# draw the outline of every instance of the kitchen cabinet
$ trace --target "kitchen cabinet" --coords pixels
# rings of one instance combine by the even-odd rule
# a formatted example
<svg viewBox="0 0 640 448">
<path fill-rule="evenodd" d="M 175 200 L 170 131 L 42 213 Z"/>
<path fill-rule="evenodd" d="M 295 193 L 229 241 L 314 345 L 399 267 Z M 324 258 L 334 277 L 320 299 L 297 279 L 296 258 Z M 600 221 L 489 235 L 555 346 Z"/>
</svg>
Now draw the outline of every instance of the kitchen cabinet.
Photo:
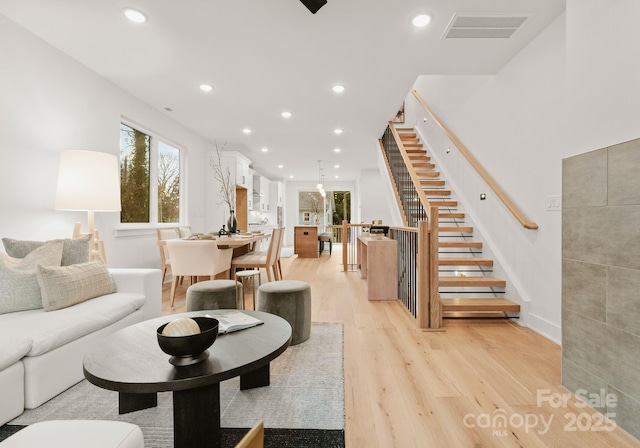
<svg viewBox="0 0 640 448">
<path fill-rule="evenodd" d="M 233 182 L 238 186 L 249 189 L 249 184 L 252 183 L 253 179 L 250 175 L 250 170 L 251 160 L 242 154 L 236 151 L 223 151 L 222 158 L 223 162 L 230 171 Z"/>
<path fill-rule="evenodd" d="M 271 191 L 270 200 L 270 207 L 282 207 L 284 200 L 284 183 L 280 181 L 272 181 L 270 191 Z"/>
<path fill-rule="evenodd" d="M 270 181 L 263 176 L 255 174 L 253 178 L 253 188 L 254 192 L 253 203 L 253 209 L 258 211 L 265 212 L 270 211 Z"/>
</svg>

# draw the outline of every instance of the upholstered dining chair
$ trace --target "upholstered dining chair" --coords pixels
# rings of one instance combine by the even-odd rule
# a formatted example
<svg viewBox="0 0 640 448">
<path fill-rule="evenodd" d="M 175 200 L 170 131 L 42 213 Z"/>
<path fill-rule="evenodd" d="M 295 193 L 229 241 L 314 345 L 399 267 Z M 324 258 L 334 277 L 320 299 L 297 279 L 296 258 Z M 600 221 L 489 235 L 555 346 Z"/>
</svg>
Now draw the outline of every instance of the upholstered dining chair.
<svg viewBox="0 0 640 448">
<path fill-rule="evenodd" d="M 161 262 L 161 268 L 163 272 L 162 281 L 164 283 L 167 270 L 171 268 L 171 264 L 166 245 L 166 240 L 179 238 L 178 230 L 175 228 L 158 228 L 157 231 L 158 244 L 160 252 Z"/>
<path fill-rule="evenodd" d="M 194 276 L 196 283 L 198 275 L 208 277 L 213 280 L 215 276 L 230 270 L 233 248 L 219 249 L 215 241 L 211 240 L 167 240 L 167 246 L 169 255 L 171 262 L 171 267 L 173 276 L 171 288 L 171 301 L 170 306 L 174 305 L 175 293 L 178 281 L 178 277 L 185 276 Z"/>
<path fill-rule="evenodd" d="M 279 256 L 281 238 L 284 228 L 275 228 L 272 232 L 268 250 L 265 252 L 252 252 L 233 258 L 231 264 L 231 271 L 235 280 L 235 273 L 238 268 L 248 269 L 255 268 L 259 269 L 263 267 L 266 271 L 268 282 L 274 279 L 279 279 L 279 275 L 277 267 L 277 260 Z"/>
<path fill-rule="evenodd" d="M 180 226 L 178 232 L 179 230 L 179 234 L 180 238 L 187 238 L 191 236 L 192 234 L 192 232 L 190 226 Z"/>
</svg>

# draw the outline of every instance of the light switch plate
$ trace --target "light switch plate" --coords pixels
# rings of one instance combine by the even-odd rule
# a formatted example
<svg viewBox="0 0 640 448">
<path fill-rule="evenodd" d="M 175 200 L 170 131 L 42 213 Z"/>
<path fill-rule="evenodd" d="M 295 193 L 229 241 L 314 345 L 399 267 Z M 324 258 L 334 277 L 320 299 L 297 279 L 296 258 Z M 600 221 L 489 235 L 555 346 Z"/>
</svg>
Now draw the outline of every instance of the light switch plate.
<svg viewBox="0 0 640 448">
<path fill-rule="evenodd" d="M 557 195 L 550 195 L 552 196 L 547 196 L 546 209 L 549 211 L 561 211 L 562 207 L 561 200 L 561 196 Z"/>
</svg>

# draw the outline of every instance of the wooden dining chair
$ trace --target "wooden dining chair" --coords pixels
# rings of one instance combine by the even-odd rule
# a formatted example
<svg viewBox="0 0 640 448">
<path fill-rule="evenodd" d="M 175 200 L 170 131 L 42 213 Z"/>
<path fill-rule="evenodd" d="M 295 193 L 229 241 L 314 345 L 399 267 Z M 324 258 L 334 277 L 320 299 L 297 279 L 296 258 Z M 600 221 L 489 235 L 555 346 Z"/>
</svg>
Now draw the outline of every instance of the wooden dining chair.
<svg viewBox="0 0 640 448">
<path fill-rule="evenodd" d="M 164 283 L 167 270 L 171 268 L 171 263 L 169 255 L 167 249 L 166 244 L 166 240 L 179 238 L 178 232 L 176 228 L 157 228 L 157 232 L 158 244 L 160 252 L 161 264 L 161 268 L 163 272 L 162 281 Z"/>
<path fill-rule="evenodd" d="M 191 236 L 192 234 L 192 232 L 190 226 L 182 226 L 178 228 L 180 238 L 187 238 Z"/>
<path fill-rule="evenodd" d="M 171 299 L 170 306 L 174 305 L 175 293 L 178 282 L 178 277 L 185 276 L 192 276 L 197 283 L 197 276 L 205 276 L 212 280 L 219 274 L 229 271 L 231 267 L 231 261 L 233 252 L 233 248 L 222 249 L 218 248 L 216 241 L 210 240 L 167 240 L 167 246 L 169 255 L 171 262 L 171 267 L 173 276 L 171 288 Z"/>
<path fill-rule="evenodd" d="M 261 420 L 251 429 L 245 435 L 235 447 L 236 448 L 264 448 L 264 424 L 262 420 Z"/>
<path fill-rule="evenodd" d="M 280 233 L 280 239 L 278 243 L 278 248 L 276 254 L 276 267 L 274 270 L 274 277 L 278 280 L 283 280 L 282 268 L 280 259 L 281 257 L 281 250 L 283 246 L 284 237 L 285 233 L 285 229 L 283 226 Z M 266 255 L 268 251 L 257 251 L 253 253 L 256 255 Z"/>
<path fill-rule="evenodd" d="M 279 251 L 279 246 L 281 243 L 281 235 L 284 228 L 275 228 L 272 232 L 268 250 L 265 252 L 252 252 L 233 258 L 231 264 L 231 270 L 235 280 L 235 273 L 238 268 L 249 269 L 256 269 L 265 268 L 268 281 L 279 278 L 277 267 L 277 258 Z"/>
</svg>

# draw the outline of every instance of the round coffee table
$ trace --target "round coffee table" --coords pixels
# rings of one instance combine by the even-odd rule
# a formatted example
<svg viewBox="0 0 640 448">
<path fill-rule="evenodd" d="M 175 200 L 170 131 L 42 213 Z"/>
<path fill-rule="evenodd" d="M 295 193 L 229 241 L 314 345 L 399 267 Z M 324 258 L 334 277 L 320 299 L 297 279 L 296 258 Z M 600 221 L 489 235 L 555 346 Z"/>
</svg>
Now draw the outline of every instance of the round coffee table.
<svg viewBox="0 0 640 448">
<path fill-rule="evenodd" d="M 207 310 L 167 316 L 142 322 L 123 329 L 107 337 L 91 349 L 84 357 L 84 374 L 88 381 L 99 387 L 119 392 L 119 410 L 120 414 L 157 406 L 157 392 L 173 391 L 174 429 L 174 448 L 220 447 L 220 382 L 240 375 L 240 390 L 269 385 L 269 363 L 286 350 L 290 343 L 292 331 L 287 321 L 275 315 L 254 311 L 242 311 L 247 314 L 262 320 L 264 324 L 220 336 L 209 349 L 210 356 L 200 363 L 189 366 L 176 367 L 169 363 L 170 356 L 161 351 L 157 342 L 156 330 L 161 325 L 177 318 L 222 314 L 238 310 Z"/>
</svg>

